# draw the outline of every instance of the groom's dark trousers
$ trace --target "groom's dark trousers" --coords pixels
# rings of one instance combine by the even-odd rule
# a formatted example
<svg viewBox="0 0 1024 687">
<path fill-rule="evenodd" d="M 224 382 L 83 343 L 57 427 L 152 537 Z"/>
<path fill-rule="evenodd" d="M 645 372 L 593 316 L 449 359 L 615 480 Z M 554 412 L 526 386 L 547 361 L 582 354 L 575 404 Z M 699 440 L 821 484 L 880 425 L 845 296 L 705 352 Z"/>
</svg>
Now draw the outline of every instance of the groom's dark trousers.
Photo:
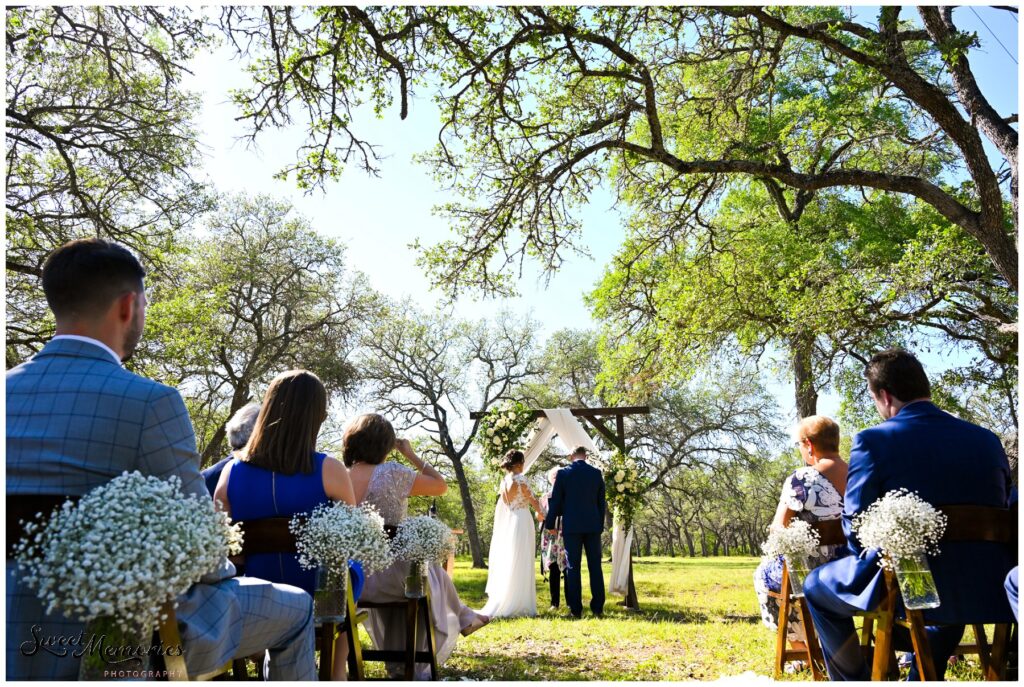
<svg viewBox="0 0 1024 687">
<path fill-rule="evenodd" d="M 602 615 L 605 597 L 605 590 L 601 562 L 601 539 L 606 511 L 605 486 L 601 471 L 582 460 L 574 460 L 571 465 L 558 471 L 548 503 L 549 507 L 544 526 L 550 530 L 555 529 L 557 518 L 562 517 L 562 534 L 568 560 L 565 575 L 565 593 L 567 605 L 573 615 L 579 617 L 582 611 L 581 569 L 582 553 L 586 551 L 591 591 L 591 609 L 595 615 Z"/>
<path fill-rule="evenodd" d="M 582 553 L 585 549 L 592 597 L 590 605 L 592 611 L 596 616 L 602 613 L 605 600 L 605 592 L 602 566 L 601 533 L 590 533 L 586 534 L 562 534 L 568 561 L 568 567 L 565 574 L 565 592 L 566 602 L 572 614 L 578 617 L 582 612 L 582 602 L 581 571 Z"/>
</svg>

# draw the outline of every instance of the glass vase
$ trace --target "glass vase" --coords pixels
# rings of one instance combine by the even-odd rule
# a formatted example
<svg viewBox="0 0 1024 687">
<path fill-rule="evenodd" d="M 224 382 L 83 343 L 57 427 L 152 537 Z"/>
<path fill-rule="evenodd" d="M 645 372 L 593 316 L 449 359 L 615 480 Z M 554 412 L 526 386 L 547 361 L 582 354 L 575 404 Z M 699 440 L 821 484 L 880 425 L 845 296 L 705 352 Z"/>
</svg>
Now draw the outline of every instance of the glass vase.
<svg viewBox="0 0 1024 687">
<path fill-rule="evenodd" d="M 786 554 L 785 559 L 789 574 L 789 578 L 791 590 L 794 597 L 804 597 L 803 583 L 810 569 L 810 567 L 807 556 L 800 554 Z"/>
<path fill-rule="evenodd" d="M 134 625 L 123 627 L 115 618 L 107 616 L 88 621 L 82 637 L 81 654 L 78 680 L 83 681 L 134 680 L 145 679 L 152 669 L 150 653 L 152 634 L 152 629 Z"/>
<path fill-rule="evenodd" d="M 913 555 L 893 560 L 893 566 L 905 607 L 912 610 L 920 610 L 934 608 L 940 606 L 940 601 L 936 586 L 926 556 L 922 551 Z"/>
<path fill-rule="evenodd" d="M 411 561 L 409 567 L 409 571 L 406 578 L 405 585 L 405 598 L 423 598 L 426 594 L 426 563 L 422 561 Z"/>
<path fill-rule="evenodd" d="M 342 623 L 346 616 L 347 607 L 346 590 L 345 586 L 347 574 L 347 570 L 341 574 L 335 573 L 324 568 L 319 568 L 317 572 L 317 582 L 314 597 L 314 620 L 318 623 Z"/>
</svg>

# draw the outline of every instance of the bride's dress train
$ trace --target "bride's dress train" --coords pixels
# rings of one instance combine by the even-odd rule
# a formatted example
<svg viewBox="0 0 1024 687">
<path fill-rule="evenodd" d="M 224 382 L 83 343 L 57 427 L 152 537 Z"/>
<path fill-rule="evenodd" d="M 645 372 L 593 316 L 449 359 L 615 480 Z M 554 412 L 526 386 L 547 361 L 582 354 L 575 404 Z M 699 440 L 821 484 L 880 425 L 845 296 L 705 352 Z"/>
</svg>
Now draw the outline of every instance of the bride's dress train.
<svg viewBox="0 0 1024 687">
<path fill-rule="evenodd" d="M 499 497 L 495 511 L 494 526 L 490 549 L 488 581 L 486 586 L 487 604 L 478 612 L 491 617 L 536 617 L 536 531 L 528 500 L 521 489 L 516 491 L 511 503 L 506 504 L 503 496 Z M 513 480 L 526 486 L 526 479 L 522 474 L 505 476 L 502 486 L 502 495 L 508 492 Z"/>
</svg>

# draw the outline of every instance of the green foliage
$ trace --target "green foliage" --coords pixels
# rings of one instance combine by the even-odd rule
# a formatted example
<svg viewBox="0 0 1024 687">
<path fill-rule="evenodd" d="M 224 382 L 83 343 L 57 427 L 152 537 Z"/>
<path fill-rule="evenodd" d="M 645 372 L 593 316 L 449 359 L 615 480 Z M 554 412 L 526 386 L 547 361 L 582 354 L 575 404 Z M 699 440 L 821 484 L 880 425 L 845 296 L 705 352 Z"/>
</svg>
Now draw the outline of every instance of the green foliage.
<svg viewBox="0 0 1024 687">
<path fill-rule="evenodd" d="M 199 20 L 179 8 L 131 7 L 40 6 L 7 8 L 6 96 L 6 256 L 9 281 L 7 365 L 17 364 L 49 338 L 53 325 L 43 308 L 38 278 L 45 255 L 70 239 L 92 236 L 112 237 L 139 252 L 147 266 L 156 266 L 179 240 L 183 227 L 210 206 L 204 188 L 190 176 L 199 162 L 194 118 L 199 108 L 199 98 L 180 89 L 185 63 L 207 43 Z"/>
<path fill-rule="evenodd" d="M 343 246 L 316 233 L 305 219 L 296 215 L 289 204 L 264 196 L 222 198 L 218 212 L 208 217 L 203 235 L 166 261 L 166 267 L 151 276 L 151 303 L 147 317 L 147 331 L 133 364 L 142 373 L 178 386 L 189 403 L 203 455 L 209 458 L 222 453 L 223 422 L 245 403 L 262 397 L 263 387 L 278 373 L 291 368 L 305 368 L 317 374 L 334 397 L 343 397 L 353 389 L 356 372 L 350 357 L 364 321 L 375 306 L 375 297 L 362 276 L 347 269 Z"/>
</svg>

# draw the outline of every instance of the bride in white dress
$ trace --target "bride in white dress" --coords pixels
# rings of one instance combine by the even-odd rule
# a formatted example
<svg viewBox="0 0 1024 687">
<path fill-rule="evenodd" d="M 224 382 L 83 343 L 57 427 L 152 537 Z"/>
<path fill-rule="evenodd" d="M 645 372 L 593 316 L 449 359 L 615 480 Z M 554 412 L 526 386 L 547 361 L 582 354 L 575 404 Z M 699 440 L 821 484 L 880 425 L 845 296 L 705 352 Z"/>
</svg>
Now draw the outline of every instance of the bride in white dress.
<svg viewBox="0 0 1024 687">
<path fill-rule="evenodd" d="M 508 473 L 502 480 L 500 494 L 495 511 L 494 526 L 490 549 L 488 578 L 486 589 L 488 601 L 480 613 L 492 617 L 536 617 L 536 530 L 530 508 L 534 509 L 537 520 L 543 520 L 544 513 L 537 499 L 530 489 L 523 474 L 524 454 L 514 449 L 505 455 L 502 466 Z"/>
</svg>

